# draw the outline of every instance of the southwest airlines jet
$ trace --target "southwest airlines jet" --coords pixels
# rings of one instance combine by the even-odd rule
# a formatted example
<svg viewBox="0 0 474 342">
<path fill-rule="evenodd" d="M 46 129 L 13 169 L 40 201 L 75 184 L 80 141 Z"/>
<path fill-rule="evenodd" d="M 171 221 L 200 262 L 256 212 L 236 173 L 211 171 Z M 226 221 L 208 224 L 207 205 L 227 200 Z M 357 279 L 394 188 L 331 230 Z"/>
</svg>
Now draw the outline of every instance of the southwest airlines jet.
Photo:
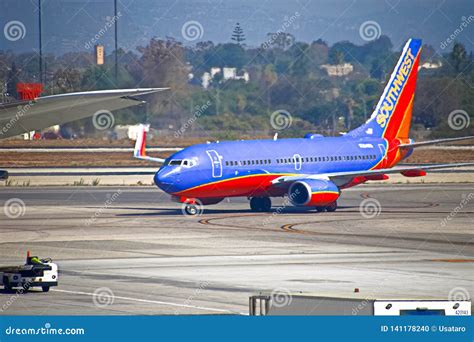
<svg viewBox="0 0 474 342">
<path fill-rule="evenodd" d="M 409 156 L 415 147 L 457 140 L 470 139 L 474 137 L 443 139 L 417 143 L 409 138 L 409 133 L 422 40 L 410 39 L 407 43 L 386 87 L 373 113 L 366 123 L 340 137 L 326 137 L 316 134 L 308 134 L 303 138 L 219 142 L 190 146 L 165 159 L 154 158 L 145 155 L 146 126 L 142 126 L 140 135 L 136 142 L 134 157 L 164 163 L 154 176 L 155 185 L 171 195 L 173 200 L 185 204 L 186 214 L 194 215 L 199 212 L 198 204 L 215 204 L 227 197 L 246 197 L 250 199 L 250 206 L 253 211 L 262 212 L 271 210 L 271 197 L 286 196 L 293 205 L 313 207 L 318 211 L 335 211 L 342 190 L 370 180 L 386 180 L 391 173 L 400 173 L 407 177 L 425 176 L 427 170 L 474 165 L 474 163 L 442 164 L 437 165 L 393 167 L 398 163 Z"/>
</svg>

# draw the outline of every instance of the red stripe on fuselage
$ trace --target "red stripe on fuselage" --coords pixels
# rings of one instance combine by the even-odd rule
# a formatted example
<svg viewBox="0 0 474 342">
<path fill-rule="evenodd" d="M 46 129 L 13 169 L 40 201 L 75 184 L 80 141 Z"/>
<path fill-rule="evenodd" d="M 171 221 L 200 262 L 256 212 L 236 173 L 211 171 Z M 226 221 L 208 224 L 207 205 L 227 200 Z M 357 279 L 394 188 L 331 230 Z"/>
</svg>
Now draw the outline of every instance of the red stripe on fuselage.
<svg viewBox="0 0 474 342">
<path fill-rule="evenodd" d="M 281 196 L 286 192 L 286 188 L 276 189 L 272 185 L 271 181 L 277 178 L 286 175 L 284 174 L 259 174 L 250 176 L 238 177 L 214 182 L 202 185 L 176 193 L 173 195 L 181 196 L 185 196 L 189 198 L 229 197 L 250 196 Z"/>
</svg>

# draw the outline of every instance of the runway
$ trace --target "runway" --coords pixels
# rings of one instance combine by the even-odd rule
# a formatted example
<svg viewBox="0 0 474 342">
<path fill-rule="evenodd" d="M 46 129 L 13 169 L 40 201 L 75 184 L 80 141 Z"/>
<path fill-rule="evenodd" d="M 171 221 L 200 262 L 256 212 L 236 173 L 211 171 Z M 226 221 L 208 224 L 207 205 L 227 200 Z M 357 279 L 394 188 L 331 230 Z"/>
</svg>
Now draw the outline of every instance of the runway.
<svg viewBox="0 0 474 342">
<path fill-rule="evenodd" d="M 474 291 L 474 241 L 472 228 L 474 223 L 474 184 L 365 185 L 344 191 L 335 213 L 319 213 L 285 206 L 282 199 L 275 200 L 272 213 L 251 213 L 246 199 L 232 199 L 210 207 L 199 217 L 185 217 L 179 204 L 170 202 L 168 196 L 154 187 L 48 187 L 0 188 L 0 203 L 4 209 L 0 213 L 0 265 L 15 265 L 23 262 L 27 250 L 41 257 L 52 257 L 60 266 L 59 286 L 48 293 L 34 291 L 20 295 L 0 291 L 0 314 L 23 315 L 197 314 L 248 314 L 248 296 L 271 291 L 306 292 L 331 296 L 348 296 L 360 298 L 447 299 L 450 292 L 462 290 L 472 295 Z M 11 211 L 11 199 L 20 199 L 20 211 Z"/>
</svg>

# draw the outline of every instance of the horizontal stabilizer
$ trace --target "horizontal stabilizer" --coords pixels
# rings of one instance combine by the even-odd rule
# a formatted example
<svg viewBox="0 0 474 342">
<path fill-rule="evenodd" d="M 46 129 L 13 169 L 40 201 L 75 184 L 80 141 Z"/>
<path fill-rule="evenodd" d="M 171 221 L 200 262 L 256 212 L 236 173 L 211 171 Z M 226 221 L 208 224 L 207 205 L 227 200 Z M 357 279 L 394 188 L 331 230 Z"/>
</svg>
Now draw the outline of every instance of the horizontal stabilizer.
<svg viewBox="0 0 474 342">
<path fill-rule="evenodd" d="M 404 144 L 400 144 L 399 147 L 402 148 L 413 148 L 438 144 L 451 142 L 469 140 L 474 139 L 474 136 L 465 136 L 467 137 L 449 138 L 443 139 L 439 139 L 428 141 L 410 143 Z"/>
</svg>

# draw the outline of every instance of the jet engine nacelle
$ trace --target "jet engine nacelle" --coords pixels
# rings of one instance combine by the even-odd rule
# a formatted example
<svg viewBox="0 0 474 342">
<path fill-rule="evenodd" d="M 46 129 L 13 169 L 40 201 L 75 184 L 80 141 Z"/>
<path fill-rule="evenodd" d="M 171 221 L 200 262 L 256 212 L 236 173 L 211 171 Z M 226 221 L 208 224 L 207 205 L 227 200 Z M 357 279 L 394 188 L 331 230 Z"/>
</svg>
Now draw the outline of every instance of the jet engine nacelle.
<svg viewBox="0 0 474 342">
<path fill-rule="evenodd" d="M 296 206 L 325 206 L 337 200 L 340 195 L 339 189 L 333 182 L 326 180 L 308 179 L 303 181 L 297 181 L 292 184 L 289 189 L 288 196 L 291 203 Z"/>
</svg>

